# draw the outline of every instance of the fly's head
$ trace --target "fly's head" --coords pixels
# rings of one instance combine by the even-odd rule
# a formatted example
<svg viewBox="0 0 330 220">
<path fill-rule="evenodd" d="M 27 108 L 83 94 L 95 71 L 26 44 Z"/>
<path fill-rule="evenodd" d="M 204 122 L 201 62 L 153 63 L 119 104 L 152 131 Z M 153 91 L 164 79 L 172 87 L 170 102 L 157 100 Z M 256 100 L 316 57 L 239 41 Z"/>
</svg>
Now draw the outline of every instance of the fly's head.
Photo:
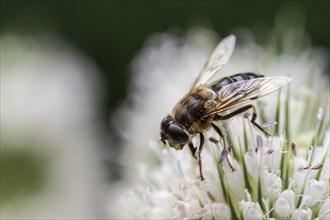
<svg viewBox="0 0 330 220">
<path fill-rule="evenodd" d="M 164 118 L 161 123 L 161 130 L 160 134 L 161 138 L 161 142 L 166 145 L 167 144 L 171 147 L 177 150 L 181 150 L 188 142 L 190 139 L 190 135 L 188 131 L 181 124 L 176 121 L 175 120 L 172 116 L 169 115 L 165 117 Z"/>
</svg>

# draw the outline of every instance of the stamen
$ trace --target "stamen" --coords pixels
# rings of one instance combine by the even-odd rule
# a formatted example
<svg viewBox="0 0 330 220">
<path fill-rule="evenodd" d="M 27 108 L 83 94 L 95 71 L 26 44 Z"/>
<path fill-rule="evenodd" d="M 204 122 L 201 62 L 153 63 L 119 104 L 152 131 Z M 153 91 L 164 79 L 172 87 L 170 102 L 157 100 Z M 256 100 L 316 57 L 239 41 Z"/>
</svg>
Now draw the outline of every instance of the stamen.
<svg viewBox="0 0 330 220">
<path fill-rule="evenodd" d="M 291 150 L 294 156 L 296 156 L 297 152 L 296 149 L 296 144 L 295 143 L 291 143 Z"/>
<path fill-rule="evenodd" d="M 274 152 L 274 148 L 272 147 L 267 151 L 267 155 L 268 153 L 269 155 L 273 153 Z"/>
<path fill-rule="evenodd" d="M 277 121 L 270 121 L 263 124 L 264 129 L 265 128 L 274 126 L 278 124 Z"/>
<path fill-rule="evenodd" d="M 263 140 L 261 136 L 259 135 L 257 135 L 256 138 L 256 152 L 263 147 Z"/>
<path fill-rule="evenodd" d="M 228 154 L 228 150 L 225 148 L 224 148 L 221 153 L 219 158 L 218 163 L 221 164 L 227 156 Z"/>
<path fill-rule="evenodd" d="M 209 199 L 213 202 L 217 201 L 216 200 L 215 197 L 210 193 L 212 192 L 207 191 L 207 195 Z"/>
<path fill-rule="evenodd" d="M 218 140 L 213 137 L 209 137 L 209 141 L 215 144 L 218 144 L 219 142 L 219 140 Z"/>
<path fill-rule="evenodd" d="M 247 112 L 243 114 L 243 117 L 247 119 L 252 115 L 248 112 Z"/>
<path fill-rule="evenodd" d="M 312 170 L 317 170 L 321 168 L 322 168 L 323 164 L 322 166 L 322 163 L 319 163 L 311 167 Z"/>
<path fill-rule="evenodd" d="M 305 166 L 301 166 L 297 169 L 300 171 L 309 169 L 311 166 L 311 164 L 308 164 L 310 165 L 303 167 Z"/>
<path fill-rule="evenodd" d="M 266 128 L 270 127 L 271 143 L 273 141 L 272 138 L 273 140 L 274 131 L 274 127 L 279 123 L 276 121 L 270 121 L 265 123 L 262 125 L 265 129 Z"/>
</svg>

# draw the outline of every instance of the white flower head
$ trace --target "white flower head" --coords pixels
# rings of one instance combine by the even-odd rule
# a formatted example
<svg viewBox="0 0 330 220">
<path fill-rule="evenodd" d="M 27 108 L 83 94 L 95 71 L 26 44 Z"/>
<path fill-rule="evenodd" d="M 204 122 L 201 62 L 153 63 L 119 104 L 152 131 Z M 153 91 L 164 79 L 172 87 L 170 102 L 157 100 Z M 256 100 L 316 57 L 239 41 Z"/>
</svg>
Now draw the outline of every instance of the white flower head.
<svg viewBox="0 0 330 220">
<path fill-rule="evenodd" d="M 278 53 L 271 48 L 262 47 L 251 41 L 245 41 L 238 36 L 238 44 L 231 59 L 218 74 L 224 76 L 248 71 L 262 73 L 268 76 L 291 76 L 293 82 L 291 86 L 256 102 L 258 113 L 258 121 L 263 121 L 264 129 L 273 135 L 269 137 L 260 132 L 245 117 L 236 117 L 223 122 L 222 126 L 226 131 L 226 139 L 232 146 L 226 153 L 227 157 L 218 164 L 219 155 L 224 153 L 222 143 L 216 132 L 211 130 L 206 133 L 205 145 L 201 155 L 205 180 L 200 182 L 198 165 L 187 146 L 180 151 L 163 147 L 159 140 L 159 124 L 164 116 L 189 89 L 207 57 L 214 43 L 215 34 L 208 30 L 197 28 L 187 33 L 186 37 L 180 38 L 168 33 L 157 35 L 150 39 L 133 64 L 133 83 L 131 89 L 133 108 L 123 107 L 124 111 L 118 123 L 129 122 L 122 132 L 125 144 L 124 162 L 130 161 L 130 168 L 126 174 L 127 185 L 122 187 L 124 192 L 128 187 L 135 192 L 133 196 L 135 205 L 128 203 L 133 195 L 120 193 L 121 202 L 111 210 L 114 217 L 136 218 L 215 219 L 238 219 L 309 218 L 313 216 L 328 216 L 328 210 L 324 204 L 328 204 L 329 186 L 329 169 L 323 166 L 330 163 L 327 156 L 329 151 L 329 117 L 320 113 L 319 107 L 323 107 L 325 113 L 329 110 L 323 99 L 314 98 L 321 87 L 322 94 L 327 94 L 329 88 L 324 84 L 325 57 L 323 53 L 309 46 L 303 49 L 299 47 Z M 133 165 L 138 162 L 144 163 L 147 169 L 139 178 Z M 115 212 L 124 205 L 129 212 Z M 311 197 L 315 192 L 320 194 L 316 197 Z M 137 204 L 144 208 L 136 210 Z M 315 81 L 309 84 L 310 76 Z"/>
</svg>

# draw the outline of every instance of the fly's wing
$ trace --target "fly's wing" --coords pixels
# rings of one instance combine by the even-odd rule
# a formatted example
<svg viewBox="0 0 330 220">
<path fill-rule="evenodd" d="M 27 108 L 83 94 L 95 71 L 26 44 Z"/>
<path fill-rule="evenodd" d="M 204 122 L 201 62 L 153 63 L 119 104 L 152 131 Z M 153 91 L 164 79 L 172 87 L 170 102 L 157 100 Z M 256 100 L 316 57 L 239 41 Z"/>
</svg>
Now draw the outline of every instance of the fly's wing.
<svg viewBox="0 0 330 220">
<path fill-rule="evenodd" d="M 201 85 L 206 83 L 213 77 L 215 73 L 219 70 L 227 63 L 231 56 L 235 47 L 235 45 L 236 39 L 234 35 L 230 35 L 222 40 L 219 44 L 214 50 L 209 57 L 202 71 L 196 80 L 193 86 L 193 88 Z"/>
<path fill-rule="evenodd" d="M 292 79 L 288 77 L 262 77 L 260 78 L 251 79 L 247 80 L 244 80 L 232 83 L 221 88 L 218 94 L 219 99 L 217 105 L 211 109 L 208 110 L 205 114 L 206 117 L 212 115 L 234 108 L 240 105 L 245 104 L 253 100 L 258 98 L 269 94 L 288 84 Z"/>
</svg>

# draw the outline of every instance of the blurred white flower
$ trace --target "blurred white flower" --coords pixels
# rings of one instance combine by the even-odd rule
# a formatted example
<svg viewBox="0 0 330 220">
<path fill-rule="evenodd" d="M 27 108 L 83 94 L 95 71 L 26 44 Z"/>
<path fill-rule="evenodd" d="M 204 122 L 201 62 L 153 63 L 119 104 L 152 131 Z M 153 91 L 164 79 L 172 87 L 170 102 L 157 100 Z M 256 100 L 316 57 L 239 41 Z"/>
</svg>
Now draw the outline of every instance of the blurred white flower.
<svg viewBox="0 0 330 220">
<path fill-rule="evenodd" d="M 245 118 L 236 117 L 224 124 L 227 130 L 227 138 L 233 146 L 229 159 L 236 171 L 232 172 L 227 161 L 219 165 L 217 161 L 223 145 L 206 141 L 202 154 L 202 162 L 205 181 L 199 181 L 198 165 L 187 147 L 180 151 L 164 148 L 159 142 L 159 125 L 162 119 L 188 90 L 204 64 L 208 54 L 215 45 L 216 35 L 211 31 L 199 28 L 193 28 L 181 38 L 169 33 L 155 35 L 146 44 L 142 51 L 133 62 L 133 76 L 129 102 L 121 109 L 115 121 L 121 128 L 125 148 L 121 162 L 125 168 L 124 181 L 111 192 L 111 200 L 118 198 L 118 203 L 110 203 L 109 211 L 114 218 L 189 219 L 255 219 L 294 218 L 299 219 L 315 217 L 323 218 L 329 215 L 329 209 L 323 204 L 328 204 L 329 186 L 329 114 L 321 114 L 319 108 L 328 113 L 329 109 L 329 96 L 318 97 L 318 94 L 329 94 L 325 72 L 327 65 L 325 52 L 307 45 L 294 47 L 286 41 L 305 37 L 291 31 L 283 34 L 282 41 L 276 42 L 283 50 L 280 54 L 272 47 L 267 48 L 254 44 L 252 35 L 247 32 L 238 32 L 238 44 L 231 59 L 220 72 L 219 77 L 249 71 L 261 73 L 267 76 L 289 76 L 293 78 L 292 84 L 278 93 L 273 94 L 258 101 L 259 121 L 266 122 L 265 127 L 274 135 L 268 138 L 258 133 Z M 216 133 L 209 131 L 207 137 L 217 137 Z M 315 193 L 319 194 L 315 197 L 311 196 Z"/>
<path fill-rule="evenodd" d="M 15 154 L 19 152 L 35 154 L 39 156 L 43 162 L 39 168 L 45 171 L 45 176 L 41 176 L 43 185 L 38 187 L 37 192 L 26 195 L 19 192 L 26 182 L 11 182 L 16 188 L 17 200 L 1 202 L 1 218 L 8 219 L 22 219 L 29 218 L 34 219 L 73 218 L 86 219 L 102 217 L 101 192 L 102 175 L 98 155 L 98 146 L 102 144 L 98 127 L 94 120 L 97 113 L 98 97 L 103 88 L 98 76 L 99 72 L 92 61 L 66 43 L 53 36 L 36 36 L 18 35 L 14 33 L 1 34 L 1 160 L 5 159 L 7 153 Z M 11 176 L 18 176 L 31 171 L 26 169 L 19 163 L 12 165 L 23 171 L 19 173 L 10 173 Z M 38 178 L 32 173 L 27 173 L 29 179 Z M 1 188 L 1 194 L 7 193 L 5 188 Z M 12 169 L 7 166 L 2 169 Z M 0 181 L 9 181 L 4 178 Z"/>
<path fill-rule="evenodd" d="M 318 219 L 329 219 L 330 217 L 330 213 L 329 209 L 330 205 L 330 198 L 328 197 L 323 203 L 321 206 L 321 207 L 318 214 Z"/>
</svg>

